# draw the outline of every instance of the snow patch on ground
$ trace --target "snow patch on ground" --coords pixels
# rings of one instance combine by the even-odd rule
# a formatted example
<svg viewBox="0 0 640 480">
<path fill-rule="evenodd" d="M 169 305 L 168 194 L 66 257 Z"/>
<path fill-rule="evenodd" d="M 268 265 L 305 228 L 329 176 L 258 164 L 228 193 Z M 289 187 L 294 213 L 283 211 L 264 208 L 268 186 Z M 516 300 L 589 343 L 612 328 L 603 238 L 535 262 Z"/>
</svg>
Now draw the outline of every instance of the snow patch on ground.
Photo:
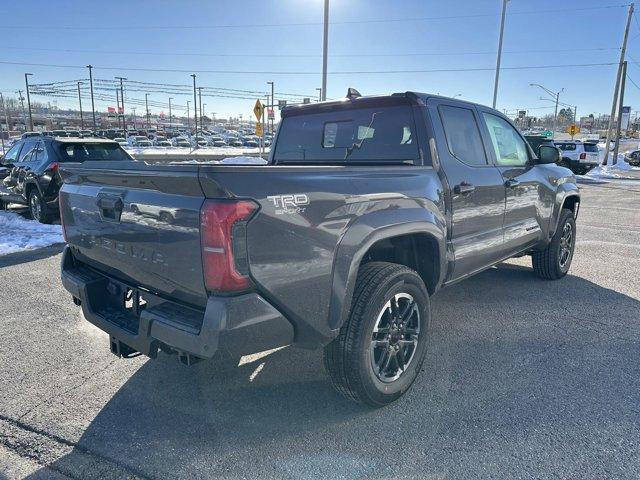
<svg viewBox="0 0 640 480">
<path fill-rule="evenodd" d="M 16 213 L 4 211 L 0 211 L 0 255 L 40 248 L 54 244 L 64 242 L 61 225 L 47 225 L 34 221 L 26 219 Z"/>
</svg>

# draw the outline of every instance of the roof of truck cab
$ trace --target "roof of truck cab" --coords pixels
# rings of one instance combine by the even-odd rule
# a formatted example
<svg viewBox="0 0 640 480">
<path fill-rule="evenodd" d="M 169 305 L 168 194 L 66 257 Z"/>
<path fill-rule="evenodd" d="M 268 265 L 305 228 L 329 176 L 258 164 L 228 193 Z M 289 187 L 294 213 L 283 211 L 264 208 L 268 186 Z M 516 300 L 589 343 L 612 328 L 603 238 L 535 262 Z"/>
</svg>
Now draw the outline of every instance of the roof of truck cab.
<svg viewBox="0 0 640 480">
<path fill-rule="evenodd" d="M 403 105 L 425 105 L 429 98 L 436 98 L 451 101 L 462 104 L 473 105 L 494 110 L 487 106 L 464 100 L 457 98 L 446 97 L 433 94 L 409 91 L 389 94 L 361 96 L 350 98 L 346 97 L 334 100 L 305 104 L 287 105 L 282 110 L 281 115 L 282 117 L 313 113 L 320 113 L 328 111 L 355 108 L 362 108 L 382 106 Z"/>
</svg>

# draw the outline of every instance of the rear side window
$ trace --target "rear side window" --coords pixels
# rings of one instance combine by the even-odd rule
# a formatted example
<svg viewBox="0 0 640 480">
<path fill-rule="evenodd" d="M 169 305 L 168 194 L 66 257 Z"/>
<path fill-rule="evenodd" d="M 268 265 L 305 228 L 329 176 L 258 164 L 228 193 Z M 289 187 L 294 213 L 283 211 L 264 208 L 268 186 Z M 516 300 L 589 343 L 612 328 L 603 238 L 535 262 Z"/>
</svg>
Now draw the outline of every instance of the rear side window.
<svg viewBox="0 0 640 480">
<path fill-rule="evenodd" d="M 584 143 L 584 149 L 586 152 L 593 153 L 598 153 L 598 149 L 597 144 L 591 143 Z"/>
<path fill-rule="evenodd" d="M 380 163 L 415 163 L 419 158 L 415 129 L 411 107 L 406 105 L 375 108 L 362 108 L 292 116 L 284 118 L 280 127 L 274 155 L 275 162 L 280 164 L 318 163 L 335 164 Z"/>
<path fill-rule="evenodd" d="M 58 149 L 60 156 L 60 161 L 66 162 L 103 161 L 131 160 L 131 158 L 118 144 L 64 143 L 60 143 Z"/>
<path fill-rule="evenodd" d="M 576 148 L 576 144 L 570 143 L 560 143 L 555 145 L 563 151 L 575 151 L 577 147 Z"/>
<path fill-rule="evenodd" d="M 449 150 L 457 158 L 466 164 L 476 166 L 482 166 L 487 165 L 487 160 L 477 123 L 473 111 L 467 108 L 447 106 L 441 106 L 439 110 L 442 120 Z"/>
<path fill-rule="evenodd" d="M 18 160 L 19 164 L 21 162 L 29 161 L 24 158 L 30 155 L 38 142 L 37 140 L 30 139 L 26 139 L 28 140 L 25 140 L 24 145 L 20 153 Z"/>
</svg>

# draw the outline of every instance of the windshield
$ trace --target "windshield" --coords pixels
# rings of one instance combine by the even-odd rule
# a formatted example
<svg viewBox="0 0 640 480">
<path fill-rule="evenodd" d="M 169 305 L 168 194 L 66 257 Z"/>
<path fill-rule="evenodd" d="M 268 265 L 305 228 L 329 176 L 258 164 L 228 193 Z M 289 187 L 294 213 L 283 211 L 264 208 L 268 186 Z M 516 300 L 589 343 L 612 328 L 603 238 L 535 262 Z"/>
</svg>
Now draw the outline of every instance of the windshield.
<svg viewBox="0 0 640 480">
<path fill-rule="evenodd" d="M 404 105 L 399 106 L 352 109 L 285 117 L 280 128 L 274 156 L 275 162 L 281 164 L 304 163 L 312 162 L 332 164 L 374 162 L 387 163 L 412 163 L 420 157 L 416 142 L 415 130 L 411 107 Z"/>
<path fill-rule="evenodd" d="M 118 144 L 104 143 L 98 143 L 94 144 L 86 143 L 60 143 L 58 149 L 60 156 L 61 162 L 82 162 L 90 160 L 131 160 L 131 158 Z"/>
</svg>

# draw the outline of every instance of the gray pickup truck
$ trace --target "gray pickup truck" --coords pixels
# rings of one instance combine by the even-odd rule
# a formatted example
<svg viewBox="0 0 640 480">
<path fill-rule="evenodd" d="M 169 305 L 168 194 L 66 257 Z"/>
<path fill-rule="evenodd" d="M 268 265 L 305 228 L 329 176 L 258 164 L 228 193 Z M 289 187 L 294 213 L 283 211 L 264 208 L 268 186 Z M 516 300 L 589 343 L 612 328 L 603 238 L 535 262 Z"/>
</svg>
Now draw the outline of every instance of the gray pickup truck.
<svg viewBox="0 0 640 480">
<path fill-rule="evenodd" d="M 558 279 L 567 274 L 575 247 L 579 192 L 571 171 L 556 165 L 558 149 L 543 145 L 535 153 L 507 118 L 495 110 L 463 101 L 413 92 L 364 97 L 351 90 L 343 100 L 286 107 L 267 166 L 247 166 L 199 164 L 150 164 L 134 161 L 65 163 L 59 207 L 67 243 L 62 260 L 62 282 L 89 321 L 109 334 L 111 351 L 119 356 L 174 354 L 185 364 L 212 358 L 218 361 L 291 344 L 309 348 L 324 348 L 325 365 L 335 386 L 345 397 L 376 407 L 397 399 L 412 385 L 423 363 L 430 325 L 430 297 L 442 288 L 514 256 L 531 255 L 534 272 L 545 279 Z"/>
</svg>

